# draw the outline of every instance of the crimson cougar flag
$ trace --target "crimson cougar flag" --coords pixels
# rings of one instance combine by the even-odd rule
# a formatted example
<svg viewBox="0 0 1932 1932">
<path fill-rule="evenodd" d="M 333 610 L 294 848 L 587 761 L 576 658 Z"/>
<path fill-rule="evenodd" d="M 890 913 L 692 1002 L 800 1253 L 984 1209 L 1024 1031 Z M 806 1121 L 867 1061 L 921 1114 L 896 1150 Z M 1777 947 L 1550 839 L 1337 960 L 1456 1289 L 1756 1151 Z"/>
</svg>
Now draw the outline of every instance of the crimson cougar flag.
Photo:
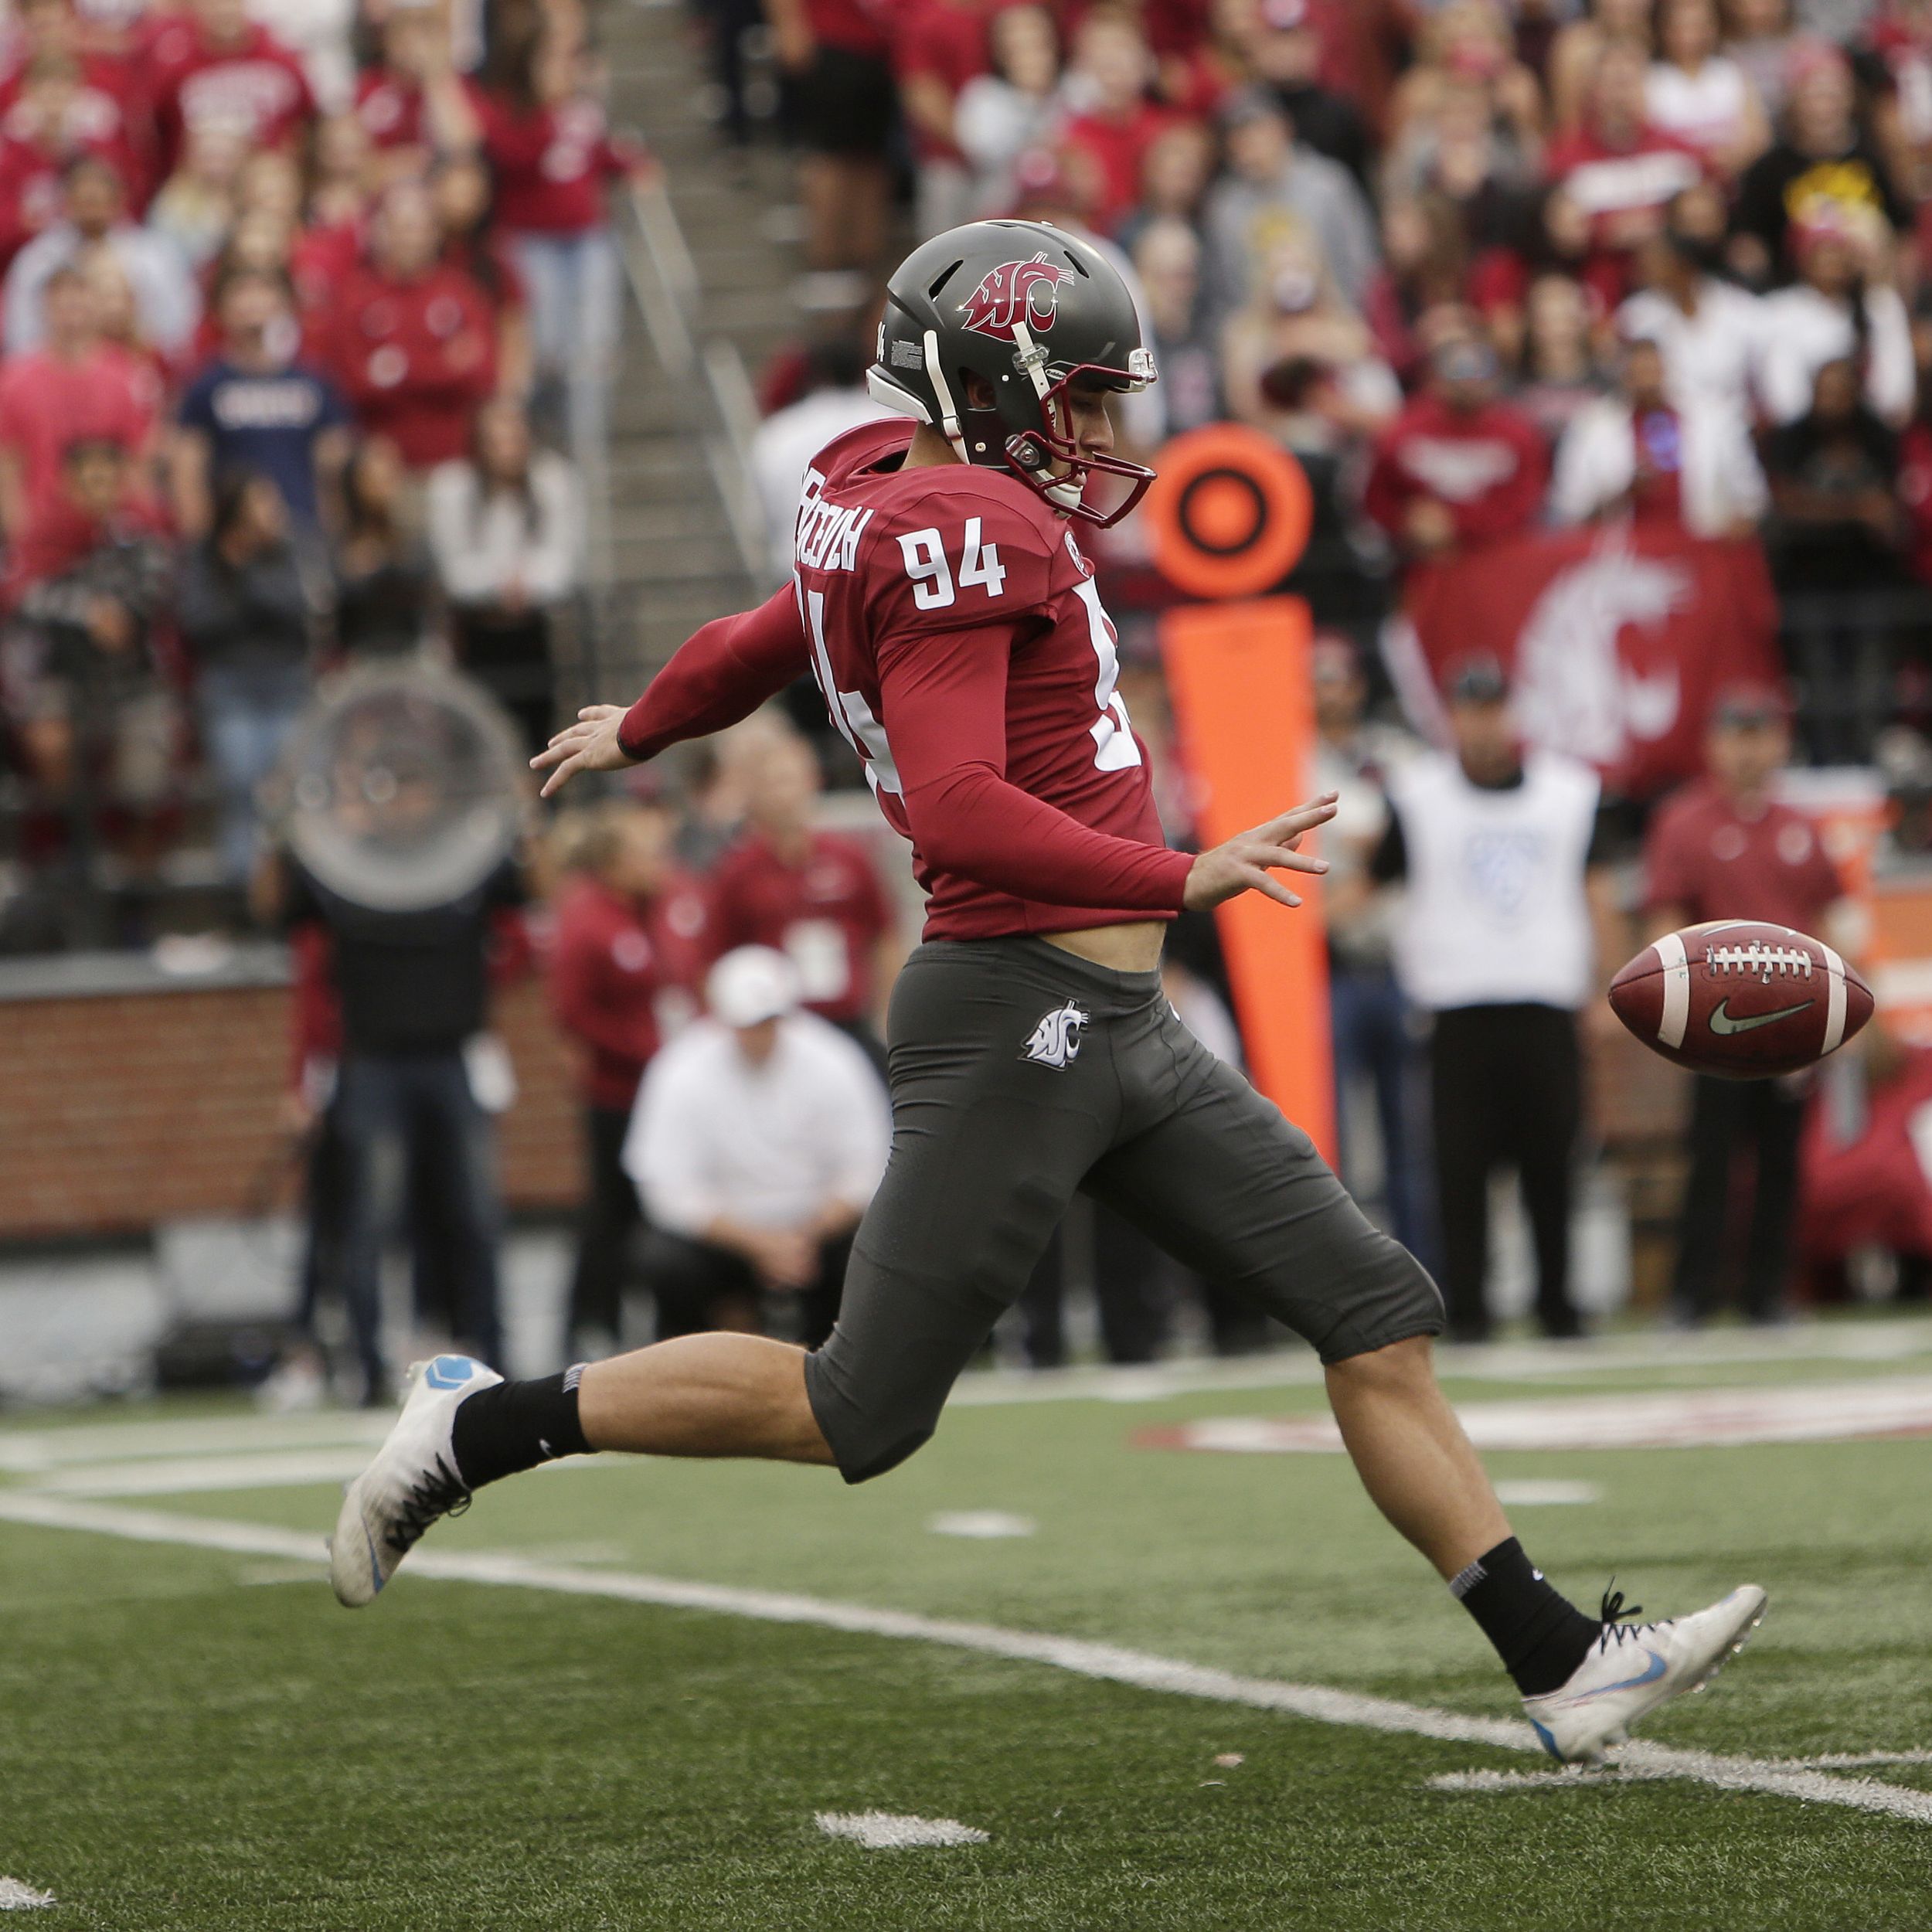
<svg viewBox="0 0 1932 1932">
<path fill-rule="evenodd" d="M 1701 539 L 1668 528 L 1619 526 L 1513 538 L 1464 556 L 1414 568 L 1408 580 L 1404 617 L 1390 628 L 1385 645 L 1391 673 L 1412 719 L 1440 738 L 1442 679 L 1462 659 L 1491 654 L 1511 672 L 1517 718 L 1529 743 L 1576 756 L 1598 767 L 1612 788 L 1643 798 L 1702 771 L 1703 728 L 1712 699 L 1732 682 L 1779 679 L 1776 602 L 1761 549 L 1754 539 Z"/>
</svg>

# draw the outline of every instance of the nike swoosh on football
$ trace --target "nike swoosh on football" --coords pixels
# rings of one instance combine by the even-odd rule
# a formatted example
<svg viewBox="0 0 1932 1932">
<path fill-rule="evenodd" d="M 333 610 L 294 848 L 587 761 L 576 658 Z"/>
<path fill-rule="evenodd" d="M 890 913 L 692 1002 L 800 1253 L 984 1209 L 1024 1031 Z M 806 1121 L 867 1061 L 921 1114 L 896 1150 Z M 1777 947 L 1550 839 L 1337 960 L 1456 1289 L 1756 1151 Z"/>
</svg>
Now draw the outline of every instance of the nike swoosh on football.
<svg viewBox="0 0 1932 1932">
<path fill-rule="evenodd" d="M 1808 999 L 1793 1006 L 1769 1013 L 1740 1017 L 1731 1016 L 1727 1011 L 1727 1000 L 1721 1001 L 1709 1017 L 1711 1032 L 1723 1037 L 1746 1032 L 1803 1012 L 1815 1003 L 1815 1000 Z"/>
</svg>

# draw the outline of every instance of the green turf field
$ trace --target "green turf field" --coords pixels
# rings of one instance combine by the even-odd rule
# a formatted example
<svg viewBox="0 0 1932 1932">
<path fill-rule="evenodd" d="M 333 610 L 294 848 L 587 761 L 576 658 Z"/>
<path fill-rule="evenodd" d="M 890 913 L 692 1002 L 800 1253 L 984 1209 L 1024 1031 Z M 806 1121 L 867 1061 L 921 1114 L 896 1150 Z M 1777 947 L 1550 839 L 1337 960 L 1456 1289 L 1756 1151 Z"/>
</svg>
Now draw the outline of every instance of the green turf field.
<svg viewBox="0 0 1932 1932">
<path fill-rule="evenodd" d="M 1495 1455 L 1498 1478 L 1593 1485 L 1597 1501 L 1513 1512 L 1532 1554 L 1580 1600 L 1609 1580 L 1655 1612 L 1699 1605 L 1744 1580 L 1771 1588 L 1770 1621 L 1716 1687 L 1655 1723 L 1656 1775 L 1444 1791 L 1432 1778 L 1540 1770 L 1539 1759 L 1502 1744 L 1370 1728 L 1253 1706 L 1200 1679 L 1192 1696 L 930 1640 L 732 1614 L 764 1599 L 682 1609 L 614 1596 L 643 1575 L 1121 1645 L 1274 1685 L 1316 1686 L 1495 1719 L 1515 1709 L 1475 1628 L 1372 1513 L 1338 1457 L 1191 1453 L 1134 1446 L 1138 1432 L 1202 1417 L 1305 1413 L 1321 1397 L 1298 1362 L 1277 1383 L 1009 1402 L 984 1381 L 913 1464 L 865 1490 L 783 1468 L 595 1463 L 495 1488 L 423 1546 L 468 1577 L 404 1573 L 369 1611 L 338 1610 L 313 1556 L 362 1423 L 335 1416 L 268 1421 L 210 1404 L 0 1417 L 0 1874 L 55 1898 L 22 1926 L 232 1932 L 971 1928 L 1162 1932 L 1726 1927 L 1865 1932 L 1932 1926 L 1932 1665 L 1927 1657 L 1928 1448 L 1923 1439 Z M 1451 1384 L 1459 1401 L 1519 1401 L 1614 1391 L 1892 1384 L 1932 1376 L 1932 1327 L 1845 1329 L 1826 1359 L 1720 1336 L 1656 1355 L 1516 1353 Z M 984 1843 L 876 1851 L 825 1835 L 817 1815 L 875 1811 L 965 1824 Z M 1832 1791 L 1897 1795 L 1917 1815 L 1801 1799 L 1785 1760 L 1917 1754 L 1920 1760 L 1826 1767 Z M 985 1541 L 934 1534 L 937 1514 L 992 1510 L 1031 1519 L 1032 1535 Z M 190 1519 L 231 1548 L 129 1539 Z"/>
</svg>

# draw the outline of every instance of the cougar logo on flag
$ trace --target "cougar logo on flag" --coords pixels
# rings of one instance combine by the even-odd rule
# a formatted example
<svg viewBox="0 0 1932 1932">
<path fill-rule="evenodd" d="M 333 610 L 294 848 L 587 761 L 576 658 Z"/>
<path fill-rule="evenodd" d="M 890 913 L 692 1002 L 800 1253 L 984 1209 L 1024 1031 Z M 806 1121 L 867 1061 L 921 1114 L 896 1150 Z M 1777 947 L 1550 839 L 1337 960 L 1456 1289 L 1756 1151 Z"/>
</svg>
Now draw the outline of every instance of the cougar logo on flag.
<svg viewBox="0 0 1932 1932">
<path fill-rule="evenodd" d="M 1023 319 L 1036 332 L 1049 329 L 1056 319 L 1058 286 L 1073 279 L 1072 270 L 1049 264 L 1043 252 L 1029 261 L 1003 263 L 988 272 L 960 306 L 966 328 L 1001 339 L 1010 339 L 1015 323 Z"/>
<path fill-rule="evenodd" d="M 1022 1053 L 1023 1060 L 1063 1070 L 1078 1056 L 1081 1031 L 1088 1022 L 1090 1016 L 1071 1002 L 1043 1016 L 1033 1029 Z"/>
</svg>

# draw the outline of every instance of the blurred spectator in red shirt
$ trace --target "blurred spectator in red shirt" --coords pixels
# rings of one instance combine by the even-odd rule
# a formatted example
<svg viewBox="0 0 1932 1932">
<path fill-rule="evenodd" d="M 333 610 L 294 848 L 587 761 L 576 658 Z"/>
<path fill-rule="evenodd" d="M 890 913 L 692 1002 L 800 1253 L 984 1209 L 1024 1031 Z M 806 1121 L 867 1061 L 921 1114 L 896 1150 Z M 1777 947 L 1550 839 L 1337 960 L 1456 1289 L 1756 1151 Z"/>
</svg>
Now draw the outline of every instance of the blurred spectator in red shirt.
<svg viewBox="0 0 1932 1932">
<path fill-rule="evenodd" d="M 1171 111 L 1156 105 L 1148 97 L 1155 70 L 1152 56 L 1139 28 L 1125 15 L 1098 12 L 1090 17 L 1076 36 L 1066 83 L 1068 97 L 1077 110 L 1060 134 L 1066 165 L 1080 169 L 1094 189 L 1091 224 L 1103 233 L 1111 233 L 1139 199 L 1142 165 L 1150 146 L 1172 119 Z"/>
<path fill-rule="evenodd" d="M 217 121 L 245 127 L 251 148 L 278 147 L 299 139 L 315 113 L 315 101 L 300 60 L 265 28 L 249 21 L 243 0 L 193 0 L 189 11 L 159 26 L 148 51 L 148 68 L 162 172 L 172 173 L 190 128 L 206 121 Z"/>
<path fill-rule="evenodd" d="M 380 23 L 379 58 L 358 77 L 354 111 L 376 154 L 378 176 L 384 185 L 393 179 L 419 176 L 427 169 L 436 151 L 448 152 L 466 145 L 469 133 L 466 97 L 451 60 L 448 28 L 437 8 L 417 4 L 393 6 Z"/>
<path fill-rule="evenodd" d="M 1847 912 L 1842 884 L 1811 820 L 1775 798 L 1775 784 L 1791 750 L 1787 702 L 1781 692 L 1760 685 L 1736 685 L 1719 694 L 1706 740 L 1709 774 L 1671 798 L 1654 818 L 1645 847 L 1650 931 L 1658 936 L 1692 923 L 1733 918 L 1767 921 L 1844 944 Z M 1715 1310 L 1725 1270 L 1732 1184 L 1740 1152 L 1754 1165 L 1756 1181 L 1744 1254 L 1741 1300 L 1747 1319 L 1773 1321 L 1781 1312 L 1798 1213 L 1798 1151 L 1809 1085 L 1779 1080 L 1729 1081 L 1700 1075 L 1694 1080 L 1690 1141 L 1691 1166 L 1682 1214 L 1674 1291 L 1675 1314 L 1685 1325 L 1699 1325 Z"/>
<path fill-rule="evenodd" d="M 1593 76 L 1583 126 L 1553 142 L 1547 158 L 1547 172 L 1562 194 L 1589 222 L 1590 247 L 1583 277 L 1607 308 L 1615 305 L 1630 289 L 1630 256 L 1639 242 L 1663 228 L 1670 200 L 1702 178 L 1705 163 L 1689 144 L 1650 124 L 1645 116 L 1648 60 L 1640 46 L 1620 41 L 1606 46 Z"/>
<path fill-rule="evenodd" d="M 599 460 L 607 438 L 609 387 L 618 338 L 621 299 L 621 269 L 606 208 L 608 185 L 646 167 L 643 151 L 611 136 L 587 56 L 570 36 L 553 22 L 526 52 L 494 58 L 471 98 L 495 184 L 494 216 L 527 291 L 539 412 L 564 430 L 573 457 L 587 468 Z"/>
<path fill-rule="evenodd" d="M 14 553 L 5 595 L 9 619 L 0 638 L 0 692 L 29 773 L 45 797 L 81 815 L 77 843 L 91 832 L 94 804 L 109 802 L 133 818 L 126 855 L 143 870 L 155 857 L 154 815 L 171 788 L 179 736 L 179 709 L 163 677 L 159 634 L 165 624 L 170 557 L 155 522 L 135 499 L 128 450 L 112 440 L 82 440 L 67 447 L 56 488 L 39 499 Z"/>
<path fill-rule="evenodd" d="M 172 240 L 128 219 L 124 183 L 117 168 L 99 155 L 84 153 L 67 163 L 63 180 L 62 218 L 46 228 L 15 257 L 6 275 L 4 291 L 5 350 L 10 355 L 39 346 L 43 338 L 42 292 L 53 271 L 93 249 L 104 248 L 115 255 L 134 291 L 143 336 L 170 355 L 180 355 L 191 342 L 200 312 L 200 294 L 187 263 Z"/>
<path fill-rule="evenodd" d="M 549 971 L 551 1003 L 560 1027 L 584 1049 L 583 1095 L 589 1179 L 570 1291 L 569 1328 L 572 1345 L 603 1353 L 620 1335 L 628 1248 L 644 1220 L 635 1190 L 620 1158 L 638 1083 L 663 1036 L 696 1015 L 707 951 L 702 891 L 678 872 L 672 855 L 675 819 L 662 806 L 614 801 L 592 812 L 572 858 L 573 875 L 559 894 Z"/>
<path fill-rule="evenodd" d="M 821 777 L 815 755 L 803 740 L 789 734 L 775 742 L 746 771 L 746 829 L 717 866 L 712 883 L 716 944 L 720 953 L 747 944 L 768 946 L 787 954 L 798 973 L 804 1005 L 851 1033 L 877 1058 L 879 1053 L 875 1024 L 885 985 L 896 968 L 894 920 L 876 868 L 862 845 L 849 837 L 818 829 L 812 821 Z"/>
<path fill-rule="evenodd" d="M 71 54 L 48 53 L 36 56 L 12 88 L 12 100 L 0 113 L 0 260 L 7 261 L 59 215 L 62 203 L 62 180 L 66 165 L 81 154 L 97 155 L 111 165 L 141 200 L 142 167 L 122 105 L 114 96 L 86 84 L 80 63 Z"/>
<path fill-rule="evenodd" d="M 139 364 L 100 340 L 93 298 L 79 267 L 57 269 L 45 287 L 48 345 L 42 350 L 13 357 L 0 366 L 0 531 L 17 539 L 27 526 L 34 508 L 56 497 L 65 451 L 74 441 L 113 441 L 145 461 L 151 449 L 158 418 L 151 384 Z"/>
<path fill-rule="evenodd" d="M 473 153 L 457 152 L 441 158 L 430 175 L 430 185 L 442 234 L 444 262 L 467 273 L 483 288 L 497 315 L 497 382 L 499 393 L 521 400 L 528 398 L 534 379 L 534 357 L 526 286 L 520 269 L 494 223 L 490 174 L 485 163 Z"/>
<path fill-rule="evenodd" d="M 1800 1148 L 1803 1215 L 1795 1230 L 1808 1267 L 1842 1274 L 1847 1262 L 1861 1250 L 1888 1250 L 1897 1261 L 1897 1296 L 1923 1301 L 1932 1286 L 1932 1051 L 1905 1043 L 1875 1023 L 1852 1047 L 1867 1077 L 1860 1109 L 1822 1104 L 1810 1110 Z"/>
<path fill-rule="evenodd" d="M 439 260 L 441 240 L 429 192 L 422 185 L 401 182 L 388 189 L 371 224 L 368 258 L 338 289 L 318 332 L 325 356 L 365 430 L 390 437 L 412 468 L 423 468 L 461 455 L 468 446 L 471 419 L 477 406 L 492 392 L 495 378 L 495 318 L 487 298 L 473 277 Z"/>
<path fill-rule="evenodd" d="M 988 68 L 988 0 L 901 0 L 893 20 L 893 57 L 901 107 L 913 144 L 917 172 L 915 233 L 923 239 L 968 220 L 973 214 L 973 176 L 957 139 L 954 113 L 963 89 Z"/>
<path fill-rule="evenodd" d="M 1363 507 L 1411 559 L 1433 558 L 1471 550 L 1529 528 L 1540 510 L 1548 468 L 1544 443 L 1533 422 L 1496 396 L 1497 359 L 1487 343 L 1472 334 L 1455 334 L 1440 342 L 1432 354 L 1430 386 L 1405 408 L 1381 440 L 1368 482 Z"/>
</svg>

